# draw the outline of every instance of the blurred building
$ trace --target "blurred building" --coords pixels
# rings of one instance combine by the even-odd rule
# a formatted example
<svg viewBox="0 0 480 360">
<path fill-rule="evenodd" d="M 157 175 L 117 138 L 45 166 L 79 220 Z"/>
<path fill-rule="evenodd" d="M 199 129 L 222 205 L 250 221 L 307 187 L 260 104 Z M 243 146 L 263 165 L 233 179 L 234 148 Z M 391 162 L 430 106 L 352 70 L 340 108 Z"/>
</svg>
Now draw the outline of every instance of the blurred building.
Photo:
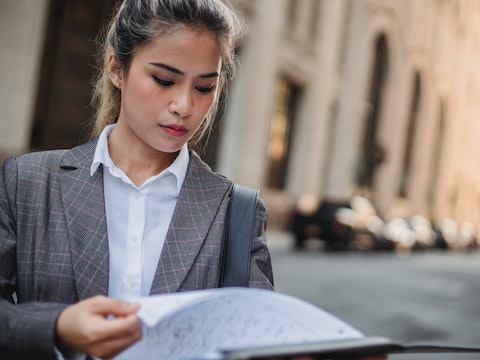
<svg viewBox="0 0 480 360">
<path fill-rule="evenodd" d="M 231 84 L 224 118 L 217 125 L 204 155 L 213 168 L 239 182 L 260 188 L 269 208 L 272 228 L 285 226 L 286 212 L 302 194 L 312 194 L 320 199 L 343 200 L 360 193 L 370 199 L 384 218 L 421 214 L 437 221 L 445 218 L 480 223 L 480 167 L 476 165 L 480 154 L 480 123 L 476 117 L 480 112 L 480 0 L 231 0 L 248 25 L 248 33 L 239 51 L 242 72 Z M 3 157 L 31 150 L 73 146 L 88 138 L 90 81 L 95 72 L 95 37 L 112 11 L 115 0 L 0 0 L 0 74 L 0 153 Z"/>
</svg>

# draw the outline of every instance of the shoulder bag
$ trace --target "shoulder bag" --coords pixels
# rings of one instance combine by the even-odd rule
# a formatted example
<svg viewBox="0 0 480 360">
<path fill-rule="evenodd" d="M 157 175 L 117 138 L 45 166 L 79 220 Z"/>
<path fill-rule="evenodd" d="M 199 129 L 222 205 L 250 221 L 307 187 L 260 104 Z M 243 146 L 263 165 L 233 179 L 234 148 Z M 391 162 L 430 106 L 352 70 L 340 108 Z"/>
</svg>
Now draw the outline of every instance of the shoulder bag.
<svg viewBox="0 0 480 360">
<path fill-rule="evenodd" d="M 222 267 L 222 272 L 220 280 L 220 287 L 230 287 L 234 286 L 243 287 L 248 287 L 250 262 L 251 246 L 256 205 L 258 200 L 258 189 L 251 189 L 234 183 L 228 210 L 226 237 L 223 254 Z"/>
</svg>

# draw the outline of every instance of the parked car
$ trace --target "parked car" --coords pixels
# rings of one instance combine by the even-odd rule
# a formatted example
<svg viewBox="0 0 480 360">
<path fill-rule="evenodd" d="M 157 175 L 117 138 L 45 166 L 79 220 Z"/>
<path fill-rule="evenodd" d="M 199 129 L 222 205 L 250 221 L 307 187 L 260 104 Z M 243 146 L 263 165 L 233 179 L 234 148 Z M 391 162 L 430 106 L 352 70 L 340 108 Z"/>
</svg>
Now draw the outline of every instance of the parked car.
<svg viewBox="0 0 480 360">
<path fill-rule="evenodd" d="M 407 220 L 401 217 L 395 217 L 387 221 L 382 231 L 382 238 L 384 239 L 385 243 L 389 243 L 391 248 L 397 251 L 402 252 L 408 252 L 412 251 L 415 246 L 415 231 L 411 227 Z"/>
<path fill-rule="evenodd" d="M 420 215 L 414 215 L 408 219 L 408 222 L 415 235 L 414 241 L 415 239 L 415 249 L 430 249 L 435 247 L 437 239 L 437 235 L 432 224 L 430 220 L 424 216 Z"/>
<path fill-rule="evenodd" d="M 363 197 L 355 196 L 348 200 L 342 201 L 337 201 L 329 199 L 319 201 L 310 195 L 304 195 L 299 200 L 293 214 L 292 219 L 291 230 L 294 235 L 296 248 L 302 248 L 308 239 L 317 239 L 323 241 L 327 250 L 368 249 L 374 249 L 378 247 L 377 236 L 380 232 L 384 224 L 380 217 L 376 213 L 375 209 L 369 200 Z"/>
<path fill-rule="evenodd" d="M 476 227 L 472 223 L 464 222 L 459 225 L 454 220 L 450 219 L 445 219 L 440 222 L 439 227 L 439 233 L 444 241 L 447 249 L 457 251 L 468 251 L 477 247 L 478 241 L 478 236 Z"/>
<path fill-rule="evenodd" d="M 307 239 L 315 239 L 324 241 L 327 249 L 334 250 L 343 250 L 347 248 L 350 235 L 350 228 L 338 221 L 336 214 L 339 209 L 351 207 L 349 201 L 334 201 L 326 199 L 322 201 L 318 201 L 314 196 L 308 194 L 301 197 L 293 210 L 290 228 L 294 236 L 296 248 L 303 248 Z"/>
<path fill-rule="evenodd" d="M 374 206 L 370 200 L 362 196 L 356 195 L 350 201 L 350 208 L 342 208 L 337 211 L 336 216 L 337 221 L 350 228 L 349 248 L 357 250 L 370 250 L 385 249 L 385 245 L 382 241 L 381 235 L 385 224 L 378 214 Z"/>
<path fill-rule="evenodd" d="M 447 245 L 445 241 L 445 237 L 449 239 L 457 237 L 457 229 L 450 226 L 446 227 L 442 224 L 439 228 L 427 218 L 421 215 L 414 215 L 408 218 L 395 217 L 387 221 L 383 230 L 383 237 L 385 241 L 391 243 L 393 249 L 399 252 L 408 252 L 421 250 L 440 249 L 446 249 Z"/>
</svg>

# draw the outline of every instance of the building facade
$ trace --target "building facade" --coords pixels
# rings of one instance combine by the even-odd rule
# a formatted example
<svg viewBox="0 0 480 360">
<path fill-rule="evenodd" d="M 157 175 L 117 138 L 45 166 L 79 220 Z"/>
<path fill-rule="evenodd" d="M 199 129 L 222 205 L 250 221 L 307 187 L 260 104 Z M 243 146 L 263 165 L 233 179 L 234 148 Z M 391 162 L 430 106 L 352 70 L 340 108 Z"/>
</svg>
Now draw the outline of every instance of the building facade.
<svg viewBox="0 0 480 360">
<path fill-rule="evenodd" d="M 480 58 L 480 2 L 475 0 L 231 0 L 249 27 L 239 52 L 241 70 L 230 86 L 225 114 L 216 127 L 205 155 L 214 169 L 238 182 L 260 188 L 269 208 L 271 227 L 285 228 L 286 214 L 300 196 L 310 194 L 320 199 L 344 200 L 358 194 L 368 197 L 384 218 L 421 214 L 435 221 L 450 218 L 458 222 L 480 223 L 480 171 L 476 161 L 480 151 L 480 125 L 479 121 L 480 73 L 477 63 Z M 85 125 L 89 120 L 89 79 L 93 74 L 95 45 L 92 41 L 113 7 L 114 1 L 104 1 L 100 10 L 95 0 L 0 0 L 1 83 L 0 88 L 0 152 L 3 157 L 35 149 L 74 146 L 85 137 Z"/>
</svg>

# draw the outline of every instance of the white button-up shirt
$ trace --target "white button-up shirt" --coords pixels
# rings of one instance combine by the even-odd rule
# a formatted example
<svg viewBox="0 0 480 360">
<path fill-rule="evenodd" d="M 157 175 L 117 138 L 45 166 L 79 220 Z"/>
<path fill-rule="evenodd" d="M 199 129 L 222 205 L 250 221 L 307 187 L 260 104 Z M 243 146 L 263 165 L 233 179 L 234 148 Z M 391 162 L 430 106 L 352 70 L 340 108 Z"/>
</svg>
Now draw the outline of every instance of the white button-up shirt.
<svg viewBox="0 0 480 360">
<path fill-rule="evenodd" d="M 109 125 L 104 129 L 99 138 L 91 168 L 91 176 L 96 172 L 101 163 L 103 168 L 106 214 L 109 248 L 109 288 L 108 293 L 110 297 L 123 299 L 149 295 L 156 269 L 181 188 L 185 178 L 189 160 L 188 147 L 184 145 L 173 163 L 159 174 L 149 178 L 140 186 L 136 186 L 121 169 L 115 166 L 109 154 L 108 147 L 108 136 L 113 129 L 115 125 Z"/>
</svg>

